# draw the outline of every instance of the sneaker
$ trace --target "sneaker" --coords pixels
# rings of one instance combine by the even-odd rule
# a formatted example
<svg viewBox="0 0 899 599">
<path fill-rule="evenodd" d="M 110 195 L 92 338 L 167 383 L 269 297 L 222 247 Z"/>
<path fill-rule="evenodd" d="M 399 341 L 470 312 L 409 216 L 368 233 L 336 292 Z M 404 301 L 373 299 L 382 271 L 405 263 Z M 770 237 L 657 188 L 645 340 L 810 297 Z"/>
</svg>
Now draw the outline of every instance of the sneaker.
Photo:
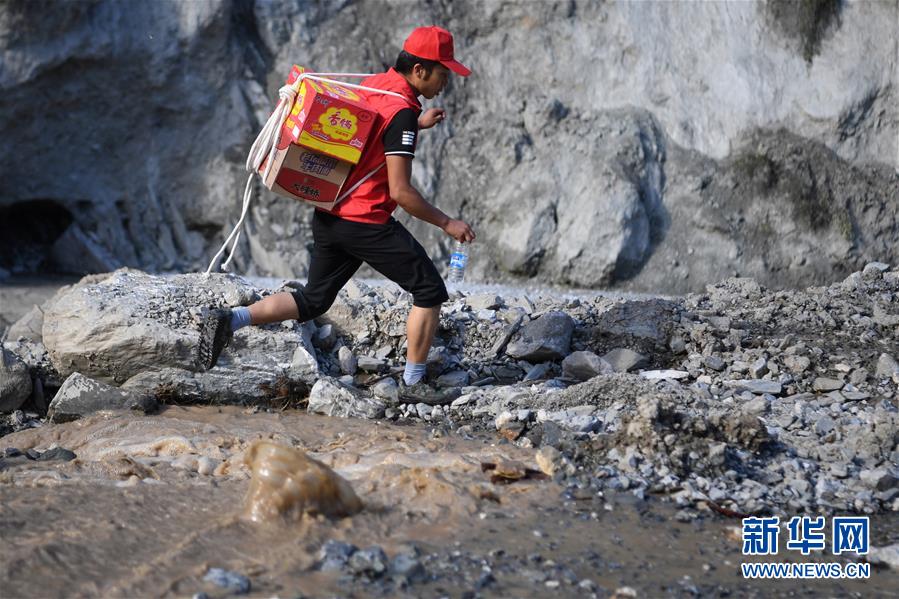
<svg viewBox="0 0 899 599">
<path fill-rule="evenodd" d="M 437 388 L 421 381 L 412 385 L 406 385 L 402 378 L 399 382 L 398 395 L 400 402 L 413 404 L 422 403 L 433 406 L 440 405 L 446 405 L 450 403 L 461 395 L 461 391 L 457 388 Z"/>
<path fill-rule="evenodd" d="M 215 366 L 222 351 L 230 342 L 232 337 L 231 322 L 231 310 L 226 308 L 208 310 L 202 317 L 200 324 L 200 336 L 196 360 L 197 370 L 208 370 Z"/>
</svg>

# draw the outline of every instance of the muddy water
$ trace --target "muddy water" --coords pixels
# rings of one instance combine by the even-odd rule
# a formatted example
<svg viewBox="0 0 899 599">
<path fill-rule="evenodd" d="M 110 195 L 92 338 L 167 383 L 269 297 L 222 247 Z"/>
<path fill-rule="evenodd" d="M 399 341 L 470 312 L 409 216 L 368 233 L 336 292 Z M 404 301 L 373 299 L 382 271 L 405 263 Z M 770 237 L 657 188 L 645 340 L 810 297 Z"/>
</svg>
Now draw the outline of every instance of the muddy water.
<svg viewBox="0 0 899 599">
<path fill-rule="evenodd" d="M 4 459 L 0 479 L 0 565 L 3 597 L 189 596 L 202 591 L 215 598 L 226 592 L 202 579 L 210 567 L 224 568 L 250 577 L 253 596 L 460 596 L 479 587 L 481 596 L 590 595 L 577 584 L 588 578 L 598 585 L 601 596 L 628 585 L 644 596 L 728 591 L 759 596 L 782 594 L 887 596 L 899 586 L 899 576 L 879 570 L 866 582 L 746 583 L 739 577 L 740 541 L 732 535 L 736 522 L 713 514 L 697 523 L 676 522 L 673 509 L 656 501 L 636 503 L 633 498 L 570 493 L 550 480 L 522 480 L 509 484 L 493 484 L 481 464 L 515 459 L 536 468 L 533 450 L 520 449 L 487 435 L 473 438 L 433 429 L 312 416 L 300 412 L 258 413 L 235 407 L 173 407 L 153 417 L 108 413 L 65 424 L 15 433 L 0 440 L 0 446 L 42 450 L 56 445 L 73 450 L 79 457 L 71 462 L 34 462 L 22 457 Z M 352 517 L 330 519 L 318 515 L 261 524 L 242 518 L 251 477 L 244 453 L 259 439 L 304 451 L 348 480 L 365 507 Z M 344 540 L 362 548 L 379 544 L 389 557 L 417 546 L 430 579 L 403 590 L 384 580 L 369 583 L 317 570 L 318 550 L 330 539 Z"/>
</svg>

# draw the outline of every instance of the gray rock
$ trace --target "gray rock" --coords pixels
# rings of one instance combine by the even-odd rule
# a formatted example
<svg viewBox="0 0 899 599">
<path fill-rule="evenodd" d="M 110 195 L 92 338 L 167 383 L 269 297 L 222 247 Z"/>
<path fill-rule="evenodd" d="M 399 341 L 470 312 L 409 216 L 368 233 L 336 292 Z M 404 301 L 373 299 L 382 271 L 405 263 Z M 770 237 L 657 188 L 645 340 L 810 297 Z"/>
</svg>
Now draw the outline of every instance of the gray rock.
<svg viewBox="0 0 899 599">
<path fill-rule="evenodd" d="M 467 371 L 461 370 L 456 370 L 440 375 L 436 380 L 436 385 L 439 387 L 463 387 L 468 385 L 470 377 Z"/>
<path fill-rule="evenodd" d="M 899 479 L 894 472 L 892 472 L 886 468 L 877 468 L 875 469 L 862 470 L 859 474 L 859 479 L 869 487 L 878 491 L 884 491 L 896 487 L 899 483 Z"/>
<path fill-rule="evenodd" d="M 387 369 L 387 361 L 381 358 L 365 355 L 357 356 L 357 361 L 359 369 L 371 373 L 377 373 Z"/>
<path fill-rule="evenodd" d="M 545 362 L 535 365 L 529 369 L 522 380 L 523 382 L 527 382 L 542 379 L 550 371 L 550 363 Z"/>
<path fill-rule="evenodd" d="M 347 375 L 354 375 L 357 369 L 358 365 L 357 359 L 350 348 L 345 346 L 341 346 L 338 351 L 338 361 L 341 372 Z"/>
<path fill-rule="evenodd" d="M 675 380 L 680 380 L 690 378 L 691 374 L 687 371 L 668 369 L 661 370 L 654 370 L 644 371 L 640 373 L 640 377 L 650 380 L 662 380 L 666 379 Z"/>
<path fill-rule="evenodd" d="M 350 557 L 358 550 L 356 546 L 345 542 L 334 540 L 330 540 L 323 544 L 319 551 L 318 558 L 320 562 L 319 568 L 323 571 L 340 571 L 345 567 Z"/>
<path fill-rule="evenodd" d="M 312 413 L 324 414 L 330 416 L 374 419 L 383 417 L 386 405 L 382 399 L 371 396 L 367 393 L 356 389 L 352 389 L 338 383 L 329 377 L 322 377 L 312 388 L 309 397 L 307 410 Z"/>
<path fill-rule="evenodd" d="M 120 260 L 103 245 L 93 234 L 85 233 L 77 222 L 71 224 L 68 228 L 56 241 L 51 249 L 51 256 L 54 263 L 60 271 L 79 274 L 110 272 L 118 268 L 122 265 Z"/>
<path fill-rule="evenodd" d="M 28 341 L 35 343 L 42 343 L 43 311 L 39 306 L 34 305 L 31 310 L 17 321 L 11 325 L 5 334 L 5 338 L 11 340 L 15 341 L 23 338 Z"/>
<path fill-rule="evenodd" d="M 602 374 L 609 374 L 615 371 L 613 367 L 604 359 L 589 351 L 576 351 L 568 355 L 562 362 L 562 370 L 565 377 L 581 381 L 585 381 Z"/>
<path fill-rule="evenodd" d="M 875 280 L 881 278 L 882 274 L 891 268 L 888 264 L 880 262 L 870 262 L 863 267 L 862 275 L 866 280 Z"/>
<path fill-rule="evenodd" d="M 800 374 L 810 368 L 811 364 L 810 359 L 804 356 L 794 355 L 787 355 L 782 358 L 785 367 L 795 373 Z"/>
<path fill-rule="evenodd" d="M 196 316 L 201 310 L 220 304 L 220 298 L 228 291 L 254 293 L 245 280 L 229 275 L 213 275 L 206 277 L 200 274 L 156 276 L 126 269 L 108 275 L 85 278 L 75 286 L 64 288 L 48 303 L 44 313 L 43 339 L 53 364 L 63 377 L 75 372 L 112 384 L 121 383 L 139 374 L 168 368 L 197 369 L 199 330 Z M 243 360 L 280 373 L 283 369 L 278 365 L 292 362 L 296 348 L 306 343 L 299 330 L 288 330 L 283 327 L 247 327 L 236 334 L 234 339 L 251 338 L 255 343 L 245 346 L 236 342 L 222 353 L 218 366 Z M 315 355 L 310 346 L 307 351 Z"/>
<path fill-rule="evenodd" d="M 766 359 L 764 357 L 760 357 L 750 365 L 749 372 L 753 378 L 760 378 L 769 372 L 768 364 Z"/>
<path fill-rule="evenodd" d="M 393 378 L 387 378 L 377 382 L 373 387 L 372 385 L 372 391 L 375 397 L 382 399 L 391 405 L 395 405 L 398 401 L 398 384 Z"/>
<path fill-rule="evenodd" d="M 899 364 L 890 354 L 884 353 L 880 354 L 876 367 L 875 376 L 879 378 L 893 378 L 894 382 L 899 376 Z"/>
<path fill-rule="evenodd" d="M 497 310 L 503 306 L 503 299 L 500 297 L 493 294 L 477 294 L 465 298 L 465 304 L 470 307 L 471 310 L 476 312 L 480 310 Z"/>
<path fill-rule="evenodd" d="M 417 555 L 403 552 L 396 555 L 390 562 L 390 574 L 396 577 L 402 577 L 411 583 L 422 582 L 427 579 L 427 573 Z"/>
<path fill-rule="evenodd" d="M 715 371 L 723 371 L 725 367 L 725 363 L 720 357 L 716 356 L 705 356 L 701 362 L 708 368 Z"/>
<path fill-rule="evenodd" d="M 606 353 L 601 359 L 610 365 L 613 371 L 618 372 L 627 372 L 647 366 L 649 362 L 647 357 L 635 351 L 625 348 L 616 348 Z"/>
<path fill-rule="evenodd" d="M 835 426 L 834 420 L 830 417 L 825 415 L 818 419 L 815 425 L 815 432 L 820 436 L 824 436 L 834 430 Z"/>
<path fill-rule="evenodd" d="M 844 385 L 843 381 L 836 379 L 824 377 L 816 377 L 813 382 L 813 390 L 820 392 L 828 392 L 842 389 Z"/>
<path fill-rule="evenodd" d="M 538 410 L 537 417 L 537 422 L 551 422 L 564 429 L 580 433 L 595 432 L 601 426 L 601 422 L 593 413 L 596 409 L 592 406 L 579 406 L 571 409 L 554 411 Z"/>
<path fill-rule="evenodd" d="M 146 413 L 157 409 L 156 399 L 150 395 L 127 389 L 118 388 L 89 378 L 74 372 L 65 381 L 52 400 L 48 410 L 48 417 L 51 422 L 58 423 L 71 421 L 101 410 L 112 410 L 131 409 Z"/>
<path fill-rule="evenodd" d="M 868 554 L 865 559 L 872 564 L 888 566 L 891 570 L 899 571 L 899 543 L 881 547 L 870 547 Z"/>
<path fill-rule="evenodd" d="M 368 548 L 356 551 L 349 558 L 347 562 L 347 569 L 355 575 L 363 575 L 372 578 L 377 578 L 382 576 L 387 570 L 389 562 L 385 553 L 381 547 L 377 546 L 373 546 Z"/>
<path fill-rule="evenodd" d="M 782 386 L 780 382 L 775 381 L 752 379 L 744 379 L 740 380 L 730 380 L 724 381 L 725 386 L 740 391 L 748 391 L 753 394 L 760 395 L 767 393 L 777 396 L 781 394 L 782 390 Z"/>
<path fill-rule="evenodd" d="M 32 393 L 32 379 L 26 364 L 14 354 L 0 346 L 0 412 L 11 412 L 20 408 Z"/>
<path fill-rule="evenodd" d="M 522 326 L 517 336 L 507 347 L 506 352 L 512 357 L 533 362 L 562 359 L 569 354 L 571 336 L 574 329 L 574 322 L 570 316 L 561 311 L 551 311 Z"/>
<path fill-rule="evenodd" d="M 315 343 L 325 351 L 330 351 L 336 342 L 337 336 L 333 324 L 327 323 L 319 327 L 315 336 Z"/>
<path fill-rule="evenodd" d="M 491 355 L 498 356 L 504 352 L 509 342 L 521 326 L 524 320 L 524 314 L 518 314 L 513 321 L 504 327 L 501 333 L 494 343 L 491 349 Z"/>
</svg>

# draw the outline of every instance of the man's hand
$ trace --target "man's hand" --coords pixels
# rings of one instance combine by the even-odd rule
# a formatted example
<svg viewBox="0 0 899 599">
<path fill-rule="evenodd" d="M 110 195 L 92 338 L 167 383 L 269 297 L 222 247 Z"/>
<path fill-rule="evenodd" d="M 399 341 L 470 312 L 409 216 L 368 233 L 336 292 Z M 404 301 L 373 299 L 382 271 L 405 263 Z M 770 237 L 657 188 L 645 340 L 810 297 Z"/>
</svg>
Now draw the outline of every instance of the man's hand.
<svg viewBox="0 0 899 599">
<path fill-rule="evenodd" d="M 476 235 L 468 224 L 463 221 L 454 219 L 450 219 L 443 228 L 446 233 L 458 241 L 463 243 L 472 241 L 475 239 Z"/>
<path fill-rule="evenodd" d="M 441 108 L 430 108 L 420 115 L 418 121 L 419 129 L 421 130 L 428 129 L 445 120 L 446 116 L 446 111 Z"/>
</svg>

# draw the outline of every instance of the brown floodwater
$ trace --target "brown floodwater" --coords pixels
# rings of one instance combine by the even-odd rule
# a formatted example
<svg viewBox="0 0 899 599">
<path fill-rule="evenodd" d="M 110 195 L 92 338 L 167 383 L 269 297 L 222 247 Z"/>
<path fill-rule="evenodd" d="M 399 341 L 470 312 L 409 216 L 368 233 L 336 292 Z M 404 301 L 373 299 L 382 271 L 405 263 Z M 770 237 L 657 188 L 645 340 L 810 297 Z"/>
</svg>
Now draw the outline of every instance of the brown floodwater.
<svg viewBox="0 0 899 599">
<path fill-rule="evenodd" d="M 493 580 L 477 592 L 484 597 L 589 596 L 590 592 L 577 584 L 589 578 L 601 597 L 627 585 L 645 597 L 691 594 L 722 595 L 894 596 L 899 583 L 896 573 L 876 568 L 868 581 L 752 582 L 740 578 L 739 521 L 714 514 L 690 523 L 676 521 L 674 508 L 655 499 L 643 503 L 628 495 L 564 494 L 565 489 L 551 479 L 531 478 L 495 485 L 482 465 L 514 460 L 536 470 L 535 451 L 508 444 L 488 433 L 472 437 L 436 428 L 323 417 L 295 411 L 264 412 L 236 407 L 170 407 L 157 417 L 107 412 L 78 421 L 19 432 L 0 439 L 0 447 L 45 450 L 55 445 L 75 451 L 77 459 L 67 462 L 39 462 L 20 457 L 3 459 L 0 468 L 0 587 L 1 597 L 190 597 L 201 591 L 213 599 L 229 593 L 202 579 L 211 566 L 241 573 L 252 580 L 251 597 L 464 596 L 488 570 Z M 244 457 L 249 447 L 274 447 L 299 450 L 348 481 L 363 508 L 352 516 L 332 518 L 319 515 L 248 519 L 248 507 L 266 493 L 264 485 L 251 488 L 251 465 L 261 452 Z M 378 545 L 391 557 L 413 545 L 422 552 L 422 562 L 432 578 L 402 589 L 383 582 L 367 584 L 317 569 L 319 548 L 328 540 L 347 541 L 361 548 Z M 283 491 L 313 465 L 297 465 L 278 451 L 281 471 L 268 481 Z M 896 542 L 895 519 L 871 524 L 877 540 Z M 554 563 L 574 573 L 571 581 L 554 577 Z"/>
</svg>

